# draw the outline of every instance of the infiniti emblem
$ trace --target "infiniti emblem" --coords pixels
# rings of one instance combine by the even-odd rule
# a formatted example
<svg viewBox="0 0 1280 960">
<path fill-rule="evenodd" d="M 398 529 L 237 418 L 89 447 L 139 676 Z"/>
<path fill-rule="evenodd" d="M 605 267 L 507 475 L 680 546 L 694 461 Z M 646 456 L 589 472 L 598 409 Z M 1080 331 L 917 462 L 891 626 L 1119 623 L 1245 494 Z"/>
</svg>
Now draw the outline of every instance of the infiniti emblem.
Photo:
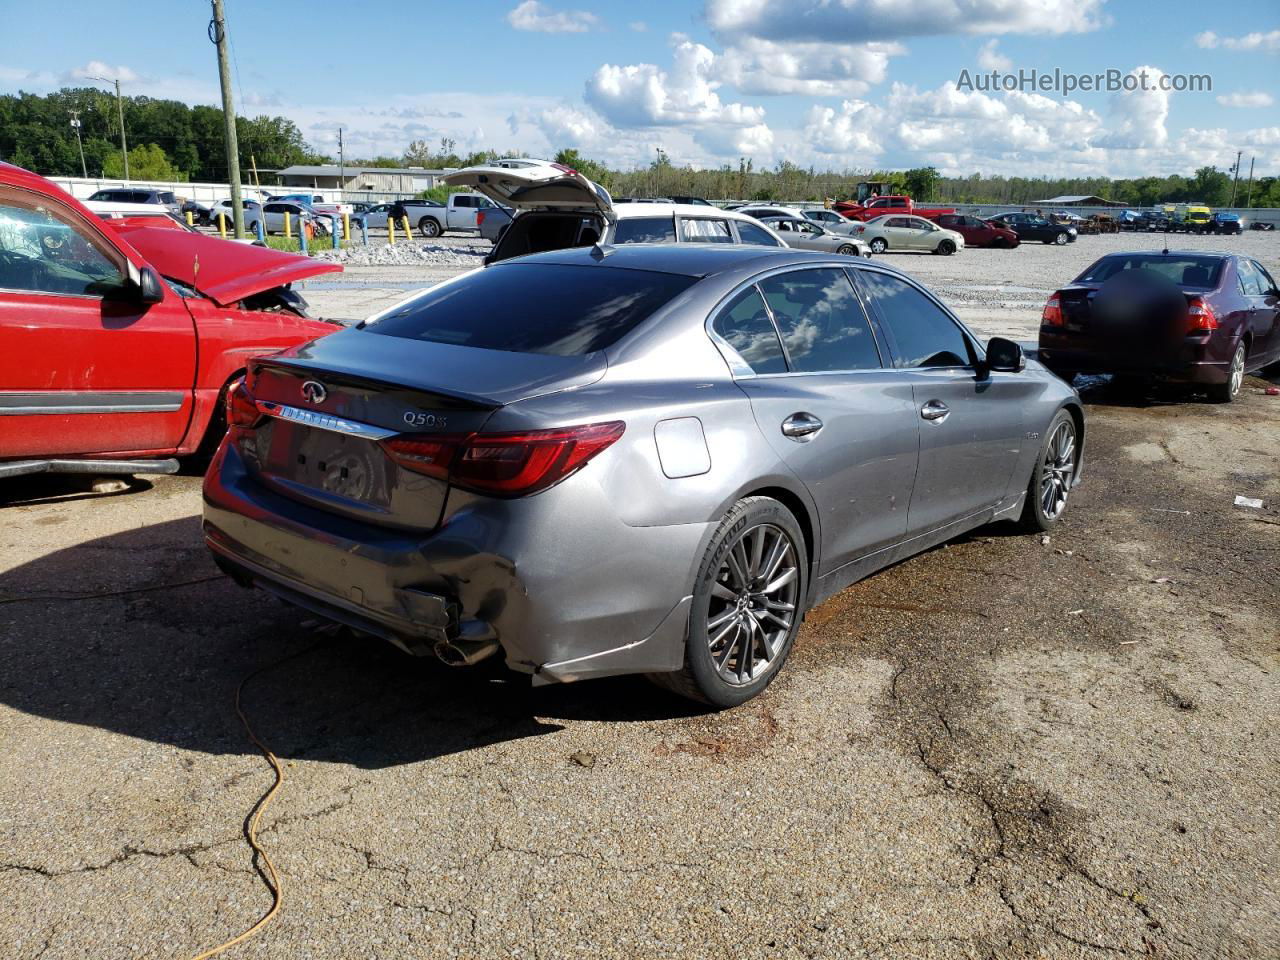
<svg viewBox="0 0 1280 960">
<path fill-rule="evenodd" d="M 323 384 L 313 380 L 308 380 L 301 385 L 301 392 L 305 400 L 313 404 L 322 404 L 327 397 L 327 390 Z"/>
</svg>

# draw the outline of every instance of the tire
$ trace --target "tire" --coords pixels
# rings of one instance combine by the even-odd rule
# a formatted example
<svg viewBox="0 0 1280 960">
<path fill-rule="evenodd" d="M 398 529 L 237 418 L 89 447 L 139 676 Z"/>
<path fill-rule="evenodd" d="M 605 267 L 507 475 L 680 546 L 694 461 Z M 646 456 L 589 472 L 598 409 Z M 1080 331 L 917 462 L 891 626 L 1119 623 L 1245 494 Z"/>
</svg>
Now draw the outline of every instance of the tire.
<svg viewBox="0 0 1280 960">
<path fill-rule="evenodd" d="M 1055 235 L 1052 242 L 1056 245 L 1066 245 L 1070 240 L 1069 235 L 1065 232 L 1060 232 Z"/>
<path fill-rule="evenodd" d="M 1078 447 L 1075 421 L 1067 410 L 1059 410 L 1051 422 L 1033 467 L 1019 524 L 1026 532 L 1042 532 L 1050 530 L 1060 519 L 1065 509 L 1076 470 Z"/>
<path fill-rule="evenodd" d="M 954 242 L 950 240 L 944 239 L 938 245 L 935 252 L 940 255 L 945 256 L 950 256 L 956 252 L 956 247 Z"/>
<path fill-rule="evenodd" d="M 418 230 L 425 238 L 434 238 L 439 237 L 442 231 L 439 222 L 433 218 L 427 217 L 423 217 L 418 223 Z"/>
<path fill-rule="evenodd" d="M 839 247 L 836 252 L 840 255 L 851 256 L 857 256 L 857 249 L 852 245 L 845 244 Z"/>
<path fill-rule="evenodd" d="M 1217 403 L 1231 403 L 1239 394 L 1243 380 L 1246 355 L 1245 343 L 1241 342 L 1236 346 L 1228 371 L 1228 377 L 1226 383 L 1211 385 L 1207 390 L 1210 401 Z"/>
<path fill-rule="evenodd" d="M 802 531 L 793 513 L 773 498 L 756 496 L 742 499 L 730 510 L 714 534 L 701 563 L 694 586 L 683 670 L 671 673 L 649 674 L 650 681 L 683 696 L 721 709 L 739 705 L 761 693 L 779 672 L 790 652 L 800 625 L 807 582 L 808 560 Z M 746 577 L 739 573 L 744 564 Z"/>
<path fill-rule="evenodd" d="M 875 238 L 870 241 L 869 247 L 873 254 L 883 254 L 888 248 L 887 242 L 882 238 Z"/>
</svg>

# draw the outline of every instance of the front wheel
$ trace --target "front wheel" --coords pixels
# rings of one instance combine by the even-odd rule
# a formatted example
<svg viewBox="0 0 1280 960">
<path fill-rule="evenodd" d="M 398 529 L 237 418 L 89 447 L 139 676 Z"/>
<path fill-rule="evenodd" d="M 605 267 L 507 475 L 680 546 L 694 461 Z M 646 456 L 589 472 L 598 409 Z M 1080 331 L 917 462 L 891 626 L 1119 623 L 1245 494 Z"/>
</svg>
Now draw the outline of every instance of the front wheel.
<svg viewBox="0 0 1280 960">
<path fill-rule="evenodd" d="M 883 254 L 887 249 L 887 242 L 881 238 L 875 238 L 870 241 L 870 250 L 875 254 Z"/>
<path fill-rule="evenodd" d="M 651 681 L 681 695 L 720 708 L 736 706 L 760 694 L 779 672 L 790 651 L 801 622 L 807 577 L 807 554 L 802 532 L 793 514 L 777 500 L 760 496 L 742 499 L 729 511 L 712 538 L 695 581 L 686 645 L 684 669 L 675 673 L 649 674 Z"/>
<path fill-rule="evenodd" d="M 852 245 L 845 244 L 840 246 L 837 250 L 837 254 L 842 255 L 849 256 L 858 254 L 856 248 Z"/>
<path fill-rule="evenodd" d="M 1231 403 L 1238 395 L 1243 383 L 1246 354 L 1245 344 L 1239 343 L 1234 351 L 1228 371 L 1228 376 L 1225 383 L 1211 386 L 1208 391 L 1210 400 L 1217 403 Z"/>
<path fill-rule="evenodd" d="M 954 242 L 950 240 L 942 240 L 936 249 L 937 253 L 944 256 L 950 256 L 956 252 L 956 246 Z"/>
<path fill-rule="evenodd" d="M 1019 522 L 1023 529 L 1032 532 L 1049 530 L 1061 517 L 1065 509 L 1075 475 L 1077 460 L 1077 441 L 1075 421 L 1067 410 L 1060 410 L 1052 420 L 1028 485 L 1023 511 Z"/>
<path fill-rule="evenodd" d="M 1053 242 L 1056 245 L 1064 245 L 1069 242 L 1069 238 L 1068 234 L 1064 232 L 1060 232 L 1055 235 Z"/>
</svg>

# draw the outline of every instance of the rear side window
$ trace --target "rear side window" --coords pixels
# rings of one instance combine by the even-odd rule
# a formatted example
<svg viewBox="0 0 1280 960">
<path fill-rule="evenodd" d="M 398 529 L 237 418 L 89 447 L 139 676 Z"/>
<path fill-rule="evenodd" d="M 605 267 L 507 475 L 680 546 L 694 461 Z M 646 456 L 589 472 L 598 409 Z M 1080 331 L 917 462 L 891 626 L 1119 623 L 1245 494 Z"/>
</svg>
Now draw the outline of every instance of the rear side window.
<svg viewBox="0 0 1280 960">
<path fill-rule="evenodd" d="M 847 275 L 841 269 L 823 268 L 796 271 L 771 277 L 760 283 L 785 347 L 791 369 L 796 372 L 826 372 L 881 368 L 880 357 L 869 324 Z"/>
<path fill-rule="evenodd" d="M 753 286 L 743 291 L 726 306 L 713 323 L 713 330 L 736 351 L 756 374 L 783 373 L 787 370 L 786 361 L 774 326 L 771 320 L 764 301 L 757 289 Z"/>
<path fill-rule="evenodd" d="M 653 243 L 676 242 L 674 218 L 669 217 L 650 217 L 618 220 L 615 228 L 613 242 L 617 244 L 638 243 Z"/>
<path fill-rule="evenodd" d="M 775 247 L 781 246 L 779 241 L 766 230 L 754 224 L 738 221 L 737 226 L 740 243 L 747 244 Z"/>
<path fill-rule="evenodd" d="M 956 323 L 922 292 L 901 278 L 873 271 L 862 271 L 857 275 L 874 303 L 884 324 L 888 327 L 897 350 L 897 366 L 905 368 L 967 366 L 972 362 L 968 339 Z"/>
<path fill-rule="evenodd" d="M 362 328 L 376 334 L 485 349 L 566 356 L 583 355 L 608 347 L 698 280 L 694 277 L 611 267 L 536 263 L 511 263 L 472 273 L 432 289 Z"/>
<path fill-rule="evenodd" d="M 160 193 L 160 199 L 162 203 L 171 204 L 176 202 L 175 195 L 171 192 Z"/>
<path fill-rule="evenodd" d="M 696 218 L 682 218 L 680 222 L 681 226 L 681 241 L 693 242 L 732 243 L 732 238 L 728 224 L 725 220 L 720 220 Z"/>
<path fill-rule="evenodd" d="M 1266 285 L 1264 285 L 1261 275 L 1250 261 L 1240 260 L 1237 269 L 1243 293 L 1249 296 L 1260 296 L 1264 294 Z"/>
</svg>

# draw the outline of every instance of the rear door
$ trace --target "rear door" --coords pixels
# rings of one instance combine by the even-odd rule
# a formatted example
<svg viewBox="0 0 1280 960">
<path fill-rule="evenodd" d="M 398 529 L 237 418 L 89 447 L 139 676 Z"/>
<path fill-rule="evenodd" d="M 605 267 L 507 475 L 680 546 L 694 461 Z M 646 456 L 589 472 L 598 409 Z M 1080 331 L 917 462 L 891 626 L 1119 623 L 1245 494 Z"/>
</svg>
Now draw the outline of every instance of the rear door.
<svg viewBox="0 0 1280 960">
<path fill-rule="evenodd" d="M 195 323 L 178 295 L 166 287 L 161 304 L 139 304 L 129 288 L 137 269 L 115 245 L 73 209 L 29 191 L 0 186 L 0 457 L 162 452 L 176 448 L 184 436 L 191 415 L 196 359 Z"/>
<path fill-rule="evenodd" d="M 751 402 L 757 424 L 781 460 L 800 478 L 818 505 L 822 542 L 820 576 L 902 540 L 907 527 L 907 512 L 916 465 L 919 428 L 909 381 L 883 364 L 875 335 L 848 275 L 839 267 L 791 269 L 768 276 L 743 290 L 720 311 L 712 329 L 741 356 L 752 374 L 737 380 Z"/>
<path fill-rule="evenodd" d="M 1012 472 L 1024 441 L 1021 409 L 1036 389 L 1034 381 L 1020 373 L 989 373 L 981 377 L 976 367 L 979 349 L 965 330 L 928 294 L 904 277 L 874 270 L 859 270 L 856 277 L 889 339 L 895 367 L 913 387 L 914 416 L 919 426 L 919 463 L 909 509 L 909 532 L 916 536 L 990 509 L 1008 495 L 1011 485 L 1018 486 Z"/>
<path fill-rule="evenodd" d="M 453 194 L 449 199 L 449 206 L 447 216 L 450 229 L 469 230 L 476 230 L 476 216 L 478 209 L 477 198 L 473 196 Z"/>
</svg>

